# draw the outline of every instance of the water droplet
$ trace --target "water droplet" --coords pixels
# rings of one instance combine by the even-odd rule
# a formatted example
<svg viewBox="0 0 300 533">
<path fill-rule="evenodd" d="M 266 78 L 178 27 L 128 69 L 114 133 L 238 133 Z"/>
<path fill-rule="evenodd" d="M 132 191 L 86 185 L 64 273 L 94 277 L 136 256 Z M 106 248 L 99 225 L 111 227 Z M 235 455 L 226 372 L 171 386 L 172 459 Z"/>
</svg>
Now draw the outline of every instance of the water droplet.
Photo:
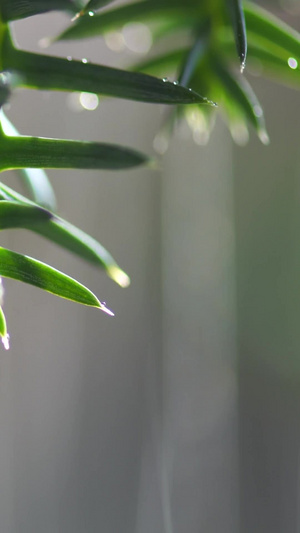
<svg viewBox="0 0 300 533">
<path fill-rule="evenodd" d="M 298 65 L 298 61 L 294 58 L 293 57 L 289 57 L 288 62 L 288 66 L 292 69 L 294 70 L 297 69 Z"/>
<path fill-rule="evenodd" d="M 67 56 L 67 60 L 70 61 L 74 60 L 73 59 L 72 56 Z"/>
<path fill-rule="evenodd" d="M 169 78 L 165 77 L 161 80 L 164 82 L 168 82 L 168 79 Z"/>
<path fill-rule="evenodd" d="M 84 58 L 81 59 L 83 60 L 81 60 L 83 64 L 87 64 L 88 63 L 88 59 Z"/>
<path fill-rule="evenodd" d="M 88 14 L 91 18 L 92 17 L 95 15 L 95 12 L 93 11 L 89 11 Z"/>
<path fill-rule="evenodd" d="M 178 85 L 178 81 L 174 81 L 173 83 L 174 85 Z"/>
<path fill-rule="evenodd" d="M 245 69 L 245 64 L 246 66 L 245 60 L 243 61 L 242 62 L 240 66 L 240 72 L 243 73 Z"/>
<path fill-rule="evenodd" d="M 191 92 L 193 90 L 190 88 L 187 89 Z"/>
</svg>

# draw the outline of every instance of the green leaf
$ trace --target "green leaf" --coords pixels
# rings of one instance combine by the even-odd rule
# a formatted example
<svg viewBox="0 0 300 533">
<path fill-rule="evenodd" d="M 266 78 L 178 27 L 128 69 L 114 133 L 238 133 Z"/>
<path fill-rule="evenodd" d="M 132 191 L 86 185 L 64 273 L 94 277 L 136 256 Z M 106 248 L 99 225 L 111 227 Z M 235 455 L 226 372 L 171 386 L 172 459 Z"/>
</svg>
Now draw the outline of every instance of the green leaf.
<svg viewBox="0 0 300 533">
<path fill-rule="evenodd" d="M 118 265 L 111 255 L 101 244 L 81 230 L 56 215 L 52 215 L 52 218 L 45 223 L 37 224 L 26 224 L 26 228 L 46 238 L 77 255 L 81 258 L 105 270 L 108 276 L 121 286 L 126 287 L 130 284 L 130 280 L 128 276 Z M 36 207 L 33 203 L 23 196 L 1 183 L 0 186 L 0 199 L 12 202 L 17 202 L 23 205 Z"/>
<path fill-rule="evenodd" d="M 200 103 L 214 105 L 210 101 L 191 90 L 176 84 L 144 74 L 116 69 L 99 65 L 91 64 L 85 61 L 69 61 L 65 59 L 40 55 L 14 49 L 11 44 L 6 42 L 5 52 L 3 60 L 7 69 L 15 71 L 20 77 L 20 86 L 39 89 L 88 92 L 107 95 L 127 99 L 152 103 L 177 104 Z"/>
<path fill-rule="evenodd" d="M 0 201 L 0 230 L 11 228 L 21 228 L 27 225 L 33 225 L 37 223 L 49 220 L 52 216 L 50 212 L 43 209 L 37 206 L 23 205 L 17 204 L 16 202 L 6 201 Z"/>
<path fill-rule="evenodd" d="M 274 45 L 283 49 L 291 56 L 300 59 L 300 34 L 295 30 L 283 22 L 279 19 L 263 9 L 251 3 L 245 3 L 245 8 L 244 8 L 250 44 L 250 36 L 252 44 L 263 44 L 263 46 L 266 50 L 270 50 Z"/>
<path fill-rule="evenodd" d="M 7 326 L 6 319 L 2 308 L 0 305 L 0 334 L 1 340 L 5 349 L 8 350 L 9 348 L 9 335 L 7 331 Z"/>
<path fill-rule="evenodd" d="M 73 141 L 20 136 L 18 137 L 8 137 L 5 136 L 1 138 L 0 147 L 0 170 L 6 170 L 31 167 L 32 168 L 66 168 L 89 169 L 107 169 L 114 170 L 134 167 L 149 162 L 147 156 L 130 149 L 102 143 Z"/>
<path fill-rule="evenodd" d="M 207 51 L 209 42 L 210 28 L 209 22 L 207 20 L 205 24 L 199 30 L 199 34 L 195 40 L 193 45 L 189 51 L 185 60 L 183 63 L 179 77 L 179 83 L 184 86 L 188 85 L 200 61 L 203 57 Z"/>
<path fill-rule="evenodd" d="M 81 0 L 1 0 L 0 11 L 2 20 L 6 22 L 48 12 L 54 10 L 64 10 L 74 12 L 80 10 L 83 4 Z"/>
<path fill-rule="evenodd" d="M 55 194 L 50 182 L 45 172 L 41 169 L 23 169 L 18 172 L 22 180 L 25 184 L 35 202 L 45 208 L 55 212 L 57 208 Z M 20 134 L 2 111 L 0 117 L 1 124 L 4 132 L 7 136 L 17 136 Z"/>
<path fill-rule="evenodd" d="M 229 11 L 231 18 L 238 56 L 240 61 L 241 71 L 243 71 L 245 67 L 246 58 L 247 52 L 247 39 L 245 22 L 245 18 L 242 6 L 241 0 L 226 0 Z"/>
<path fill-rule="evenodd" d="M 250 85 L 248 83 L 244 77 L 237 78 L 229 71 L 227 67 L 220 62 L 217 58 L 213 58 L 212 65 L 213 70 L 220 81 L 224 90 L 235 104 L 242 110 L 245 116 L 254 127 L 261 141 L 265 144 L 269 144 L 269 138 L 266 131 L 263 113 L 262 109 L 258 100 Z"/>
<path fill-rule="evenodd" d="M 89 38 L 117 28 L 129 22 L 147 22 L 155 20 L 160 20 L 167 15 L 168 18 L 180 14 L 185 16 L 188 10 L 199 16 L 201 12 L 206 11 L 205 7 L 202 2 L 199 6 L 195 0 L 171 0 L 143 0 L 141 1 L 123 5 L 92 17 L 84 17 L 78 18 L 74 24 L 65 30 L 62 34 L 57 37 L 57 40 L 64 40 L 85 38 Z"/>
<path fill-rule="evenodd" d="M 66 299 L 85 305 L 99 308 L 109 314 L 114 314 L 106 308 L 105 304 L 102 304 L 91 291 L 74 279 L 42 262 L 27 256 L 12 251 L 4 248 L 0 247 L 0 276 L 10 278 L 30 284 L 51 293 Z"/>
</svg>

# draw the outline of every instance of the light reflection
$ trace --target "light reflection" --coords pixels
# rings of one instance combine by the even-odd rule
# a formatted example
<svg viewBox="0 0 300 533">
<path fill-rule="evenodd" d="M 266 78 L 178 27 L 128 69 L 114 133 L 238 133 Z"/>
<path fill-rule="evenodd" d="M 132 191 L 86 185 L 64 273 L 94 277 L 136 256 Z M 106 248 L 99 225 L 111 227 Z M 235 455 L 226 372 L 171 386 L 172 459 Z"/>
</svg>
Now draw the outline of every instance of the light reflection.
<svg viewBox="0 0 300 533">
<path fill-rule="evenodd" d="M 149 28 L 144 24 L 136 22 L 138 23 L 130 23 L 125 25 L 122 32 L 124 39 L 126 45 L 129 50 L 138 54 L 144 54 L 148 53 L 152 45 L 152 34 Z"/>
<path fill-rule="evenodd" d="M 288 60 L 288 64 L 290 68 L 294 70 L 297 69 L 298 66 L 298 62 L 295 58 L 291 57 Z"/>
</svg>

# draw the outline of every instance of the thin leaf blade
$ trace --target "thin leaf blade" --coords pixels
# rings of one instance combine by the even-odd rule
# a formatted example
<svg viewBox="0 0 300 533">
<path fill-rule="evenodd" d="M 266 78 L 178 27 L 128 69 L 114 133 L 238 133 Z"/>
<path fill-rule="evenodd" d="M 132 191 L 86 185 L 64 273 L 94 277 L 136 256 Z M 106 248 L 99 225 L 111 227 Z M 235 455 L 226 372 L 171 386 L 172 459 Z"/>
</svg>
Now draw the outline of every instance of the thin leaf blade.
<svg viewBox="0 0 300 533">
<path fill-rule="evenodd" d="M 5 60 L 5 68 L 14 69 L 20 76 L 20 86 L 45 90 L 51 90 L 88 92 L 149 103 L 176 104 L 185 104 L 200 103 L 214 106 L 214 103 L 190 89 L 186 88 L 163 79 L 159 79 L 149 75 L 136 72 L 132 72 L 89 63 L 35 54 L 14 49 L 8 45 Z"/>
<path fill-rule="evenodd" d="M 246 61 L 247 49 L 247 40 L 245 18 L 241 0 L 227 0 L 227 4 L 229 11 L 231 19 L 236 46 L 237 51 L 240 62 L 241 73 L 244 70 Z"/>
<path fill-rule="evenodd" d="M 20 228 L 24 227 L 28 225 L 34 226 L 34 225 L 48 220 L 53 216 L 50 212 L 37 206 L 26 205 L 22 205 L 15 202 L 7 201 L 0 201 L 0 230 L 11 228 Z"/>
<path fill-rule="evenodd" d="M 1 139 L 0 148 L 0 170 L 7 170 L 30 167 L 33 168 L 65 168 L 88 169 L 100 169 L 115 170 L 131 168 L 150 162 L 149 158 L 137 151 L 109 144 L 80 141 L 73 141 L 20 136 L 18 137 L 5 137 Z"/>
<path fill-rule="evenodd" d="M 92 292 L 73 278 L 42 262 L 25 255 L 17 253 L 0 246 L 0 276 L 9 278 L 24 282 L 66 299 L 88 306 L 95 307 L 107 312 L 110 311 L 98 299 Z"/>
</svg>

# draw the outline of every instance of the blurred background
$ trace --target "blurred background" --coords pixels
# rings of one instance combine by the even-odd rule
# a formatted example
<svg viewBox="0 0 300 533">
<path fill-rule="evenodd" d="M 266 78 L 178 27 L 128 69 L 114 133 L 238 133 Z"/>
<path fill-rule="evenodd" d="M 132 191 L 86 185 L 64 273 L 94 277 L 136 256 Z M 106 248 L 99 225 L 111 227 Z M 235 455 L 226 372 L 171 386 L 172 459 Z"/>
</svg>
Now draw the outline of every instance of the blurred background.
<svg viewBox="0 0 300 533">
<path fill-rule="evenodd" d="M 117 313 L 115 319 L 10 280 L 5 280 L 5 306 L 11 338 L 11 350 L 0 352 L 0 531 L 4 533 L 183 533 L 300 533 L 300 147 L 299 92 L 251 77 L 252 82 L 264 108 L 271 144 L 267 147 L 259 143 L 253 131 L 247 147 L 235 147 L 220 118 L 206 147 L 195 143 L 186 124 L 178 130 L 161 162 L 161 171 L 143 169 L 123 172 L 49 171 L 58 198 L 60 214 L 95 237 L 108 248 L 133 281 L 129 289 L 121 289 L 94 268 L 26 231 L 5 231 L 1 245 L 46 261 L 87 285 Z M 87 106 L 76 94 L 21 91 L 15 95 L 6 114 L 23 134 L 117 142 L 154 154 L 152 143 L 162 121 L 164 107 L 100 98 Z M 95 39 L 76 43 L 54 44 L 46 53 L 123 66 L 139 58 L 127 45 L 124 54 L 113 53 L 109 40 Z M 14 23 L 18 43 L 26 49 L 39 50 L 40 39 L 60 32 L 68 18 L 54 14 Z M 279 7 L 265 3 L 300 30 L 299 6 L 292 0 Z M 23 192 L 14 173 L 6 173 L 2 180 Z"/>
</svg>

